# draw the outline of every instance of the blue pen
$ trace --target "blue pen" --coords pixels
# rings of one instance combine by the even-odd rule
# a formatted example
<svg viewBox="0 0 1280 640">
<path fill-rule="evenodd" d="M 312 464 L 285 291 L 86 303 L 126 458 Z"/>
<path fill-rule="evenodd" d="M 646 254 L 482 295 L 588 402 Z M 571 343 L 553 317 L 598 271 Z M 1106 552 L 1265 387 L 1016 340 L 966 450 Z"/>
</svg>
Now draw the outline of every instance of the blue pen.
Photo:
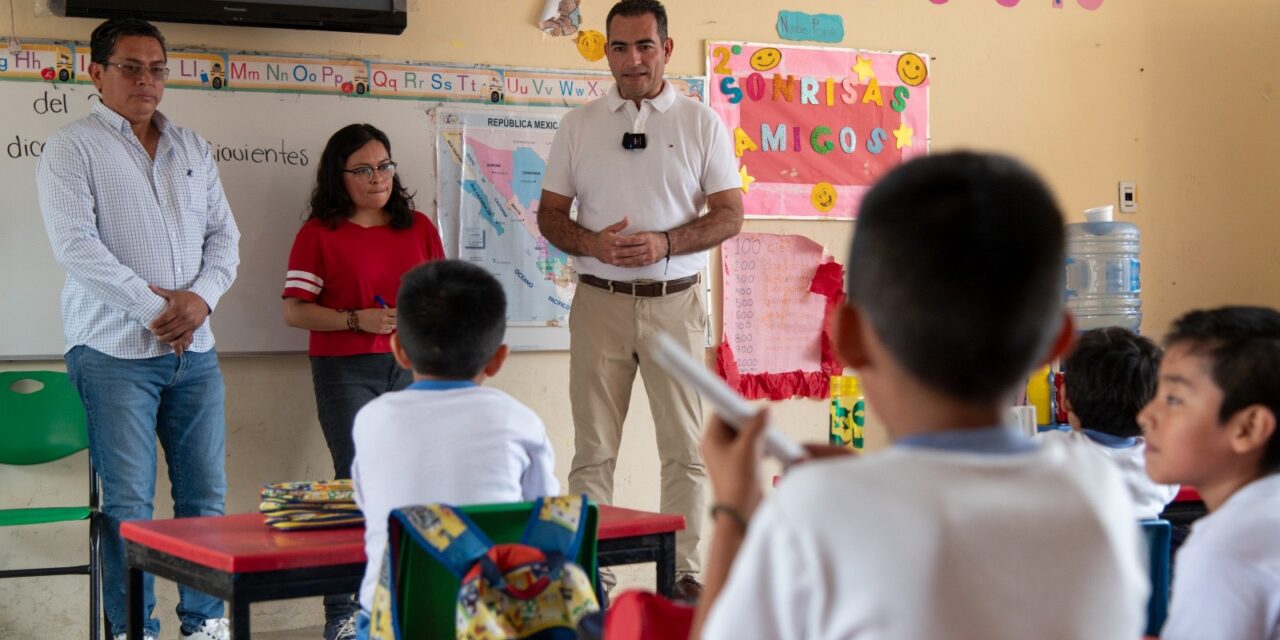
<svg viewBox="0 0 1280 640">
<path fill-rule="evenodd" d="M 375 303 L 379 305 L 383 309 L 389 308 L 389 306 L 383 298 L 379 295 L 374 294 L 373 298 Z"/>
</svg>

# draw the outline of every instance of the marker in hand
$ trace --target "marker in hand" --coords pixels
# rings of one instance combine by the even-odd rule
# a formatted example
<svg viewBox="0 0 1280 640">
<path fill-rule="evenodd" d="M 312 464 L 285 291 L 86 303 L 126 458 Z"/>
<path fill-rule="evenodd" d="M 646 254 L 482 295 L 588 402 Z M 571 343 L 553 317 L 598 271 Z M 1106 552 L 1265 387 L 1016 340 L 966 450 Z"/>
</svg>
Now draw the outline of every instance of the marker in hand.
<svg viewBox="0 0 1280 640">
<path fill-rule="evenodd" d="M 380 330 L 376 333 L 389 333 L 394 332 L 395 328 L 394 323 L 394 314 L 384 314 L 381 322 L 386 323 L 389 317 L 391 323 L 390 326 L 385 327 L 386 330 Z M 389 310 L 390 308 L 386 301 L 379 295 L 375 294 L 373 297 L 374 302 L 383 310 Z"/>
</svg>

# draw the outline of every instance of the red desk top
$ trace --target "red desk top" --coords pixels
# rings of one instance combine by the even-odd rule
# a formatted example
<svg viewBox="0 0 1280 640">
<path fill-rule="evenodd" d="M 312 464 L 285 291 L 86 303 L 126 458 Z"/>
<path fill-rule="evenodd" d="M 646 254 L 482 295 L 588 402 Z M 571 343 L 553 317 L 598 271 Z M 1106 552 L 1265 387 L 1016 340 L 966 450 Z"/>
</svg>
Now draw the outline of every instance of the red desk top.
<svg viewBox="0 0 1280 640">
<path fill-rule="evenodd" d="M 607 505 L 599 505 L 598 541 L 609 540 L 660 533 L 678 532 L 686 528 L 684 516 L 649 512 L 629 509 Z"/>
<path fill-rule="evenodd" d="M 230 573 L 243 573 L 316 567 L 365 562 L 363 527 L 354 527 L 307 531 L 279 531 L 265 525 L 263 516 L 258 512 L 236 515 L 128 522 L 121 523 L 121 536 L 125 539 L 198 564 Z"/>
<path fill-rule="evenodd" d="M 263 516 L 259 512 L 224 516 L 129 522 L 121 524 L 121 535 L 125 539 L 198 564 L 230 573 L 246 573 L 359 563 L 365 563 L 363 527 L 307 531 L 278 531 L 265 525 Z M 600 505 L 599 541 L 684 530 L 684 517 Z"/>
</svg>

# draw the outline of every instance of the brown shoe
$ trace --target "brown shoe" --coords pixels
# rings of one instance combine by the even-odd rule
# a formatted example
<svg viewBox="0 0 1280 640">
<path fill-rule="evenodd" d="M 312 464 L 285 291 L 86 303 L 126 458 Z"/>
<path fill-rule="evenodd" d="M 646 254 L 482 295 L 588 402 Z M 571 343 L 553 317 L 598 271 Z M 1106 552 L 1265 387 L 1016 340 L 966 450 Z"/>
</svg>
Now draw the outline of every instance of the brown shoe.
<svg viewBox="0 0 1280 640">
<path fill-rule="evenodd" d="M 702 593 L 704 586 L 691 573 L 681 574 L 676 582 L 673 592 L 672 599 L 680 601 L 696 602 Z"/>
</svg>

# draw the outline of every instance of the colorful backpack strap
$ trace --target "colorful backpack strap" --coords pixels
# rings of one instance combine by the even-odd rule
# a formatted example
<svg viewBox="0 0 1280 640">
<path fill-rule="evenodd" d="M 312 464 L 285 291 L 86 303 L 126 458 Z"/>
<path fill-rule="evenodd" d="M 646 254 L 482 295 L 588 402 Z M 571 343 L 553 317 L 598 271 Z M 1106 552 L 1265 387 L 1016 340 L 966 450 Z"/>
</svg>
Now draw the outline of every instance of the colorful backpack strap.
<svg viewBox="0 0 1280 640">
<path fill-rule="evenodd" d="M 400 519 L 416 543 L 431 554 L 437 561 L 461 580 L 480 557 L 484 556 L 493 545 L 492 541 L 464 514 L 445 504 L 429 504 L 393 510 L 392 517 Z"/>
<path fill-rule="evenodd" d="M 369 640 L 395 640 L 400 636 L 394 587 L 395 580 L 394 559 L 395 553 L 393 548 L 394 542 L 390 542 L 384 550 L 379 576 L 371 603 L 369 635 Z M 392 525 L 391 530 L 394 540 L 398 539 L 398 528 Z"/>
<path fill-rule="evenodd" d="M 388 541 L 372 603 L 370 636 L 371 640 L 394 640 L 401 637 L 399 626 L 399 606 L 397 594 L 399 559 L 401 555 L 401 533 L 407 531 L 416 544 L 431 554 L 433 558 L 461 579 L 475 562 L 486 554 L 493 543 L 472 521 L 449 505 L 429 504 L 394 509 L 389 516 Z"/>
<path fill-rule="evenodd" d="M 539 498 L 535 503 L 531 516 L 521 539 L 521 543 L 541 550 L 549 555 L 558 554 L 571 562 L 576 558 L 584 536 L 583 525 L 587 517 L 588 500 L 585 494 L 573 496 L 560 496 Z"/>
</svg>

